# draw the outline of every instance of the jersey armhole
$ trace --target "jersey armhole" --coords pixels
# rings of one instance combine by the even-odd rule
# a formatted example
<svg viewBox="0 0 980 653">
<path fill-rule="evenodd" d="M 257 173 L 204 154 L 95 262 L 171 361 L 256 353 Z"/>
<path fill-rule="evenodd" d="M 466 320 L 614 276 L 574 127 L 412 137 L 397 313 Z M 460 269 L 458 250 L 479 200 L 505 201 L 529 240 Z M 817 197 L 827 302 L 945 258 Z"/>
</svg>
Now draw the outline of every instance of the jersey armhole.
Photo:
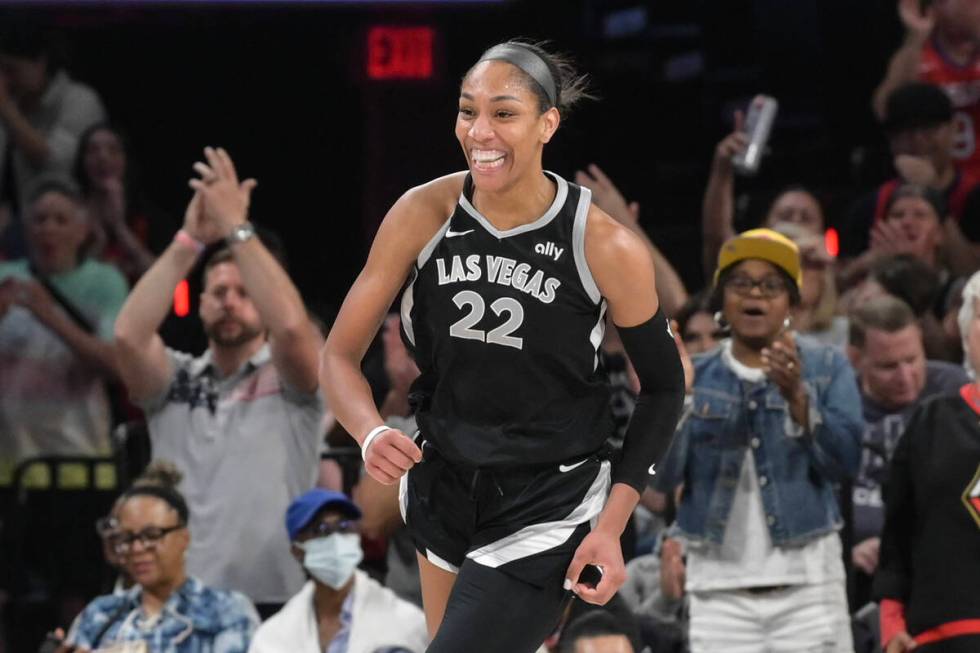
<svg viewBox="0 0 980 653">
<path fill-rule="evenodd" d="M 591 190 L 582 186 L 575 215 L 573 229 L 573 253 L 578 274 L 583 287 L 589 297 L 595 304 L 599 304 L 602 299 L 601 295 L 587 262 L 585 251 L 585 239 L 587 220 L 591 205 Z"/>
<path fill-rule="evenodd" d="M 401 323 L 403 334 L 413 350 L 416 344 L 412 316 L 414 305 L 414 285 L 421 269 L 431 257 L 435 249 L 444 236 L 451 223 L 453 214 L 450 215 L 421 251 L 417 257 L 415 266 L 411 272 L 411 276 L 403 291 L 400 309 Z"/>
</svg>

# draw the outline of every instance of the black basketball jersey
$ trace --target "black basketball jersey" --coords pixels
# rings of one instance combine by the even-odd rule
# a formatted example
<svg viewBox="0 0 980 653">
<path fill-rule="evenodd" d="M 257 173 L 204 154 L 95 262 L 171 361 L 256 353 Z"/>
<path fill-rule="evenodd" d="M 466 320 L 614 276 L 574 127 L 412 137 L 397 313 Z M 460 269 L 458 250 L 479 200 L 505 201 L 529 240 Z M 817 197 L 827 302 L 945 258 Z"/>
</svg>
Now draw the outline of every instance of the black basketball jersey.
<svg viewBox="0 0 980 653">
<path fill-rule="evenodd" d="M 403 296 L 401 309 L 403 336 L 414 353 L 421 375 L 411 389 L 418 425 L 425 439 L 433 442 L 446 458 L 476 466 L 531 465 L 564 461 L 598 450 L 613 431 L 608 384 L 597 353 L 604 334 L 605 303 L 586 264 L 584 242 L 586 221 L 590 206 L 591 192 L 548 172 L 558 189 L 549 211 L 536 220 L 506 231 L 497 230 L 471 203 L 473 188 L 469 174 L 453 214 L 421 252 Z"/>
</svg>

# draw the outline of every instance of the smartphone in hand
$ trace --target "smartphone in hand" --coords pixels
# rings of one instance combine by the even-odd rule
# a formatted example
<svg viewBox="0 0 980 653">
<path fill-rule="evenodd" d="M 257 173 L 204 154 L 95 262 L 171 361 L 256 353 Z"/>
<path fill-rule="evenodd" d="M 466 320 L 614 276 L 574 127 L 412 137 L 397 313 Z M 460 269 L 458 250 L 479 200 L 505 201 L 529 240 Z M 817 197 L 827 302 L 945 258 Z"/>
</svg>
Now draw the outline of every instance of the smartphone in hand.
<svg viewBox="0 0 980 653">
<path fill-rule="evenodd" d="M 765 95 L 756 95 L 750 103 L 743 126 L 743 131 L 748 138 L 748 144 L 745 149 L 734 156 L 732 160 L 735 168 L 740 174 L 747 175 L 755 174 L 758 170 L 778 111 L 778 103 L 776 99 Z"/>
</svg>

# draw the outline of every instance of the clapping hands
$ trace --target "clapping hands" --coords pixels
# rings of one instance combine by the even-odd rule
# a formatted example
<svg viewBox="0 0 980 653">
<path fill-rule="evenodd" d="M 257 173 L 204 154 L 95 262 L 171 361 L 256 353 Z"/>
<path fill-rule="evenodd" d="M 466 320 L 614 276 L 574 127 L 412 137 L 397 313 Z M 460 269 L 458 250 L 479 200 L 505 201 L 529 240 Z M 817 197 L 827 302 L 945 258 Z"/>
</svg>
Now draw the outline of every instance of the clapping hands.
<svg viewBox="0 0 980 653">
<path fill-rule="evenodd" d="M 224 149 L 207 147 L 204 151 L 207 162 L 196 162 L 193 167 L 200 176 L 190 180 L 189 185 L 196 191 L 185 212 L 184 230 L 192 237 L 204 244 L 210 244 L 221 240 L 228 236 L 234 228 L 247 220 L 251 193 L 258 183 L 253 178 L 239 182 L 236 170 L 230 157 Z"/>
</svg>

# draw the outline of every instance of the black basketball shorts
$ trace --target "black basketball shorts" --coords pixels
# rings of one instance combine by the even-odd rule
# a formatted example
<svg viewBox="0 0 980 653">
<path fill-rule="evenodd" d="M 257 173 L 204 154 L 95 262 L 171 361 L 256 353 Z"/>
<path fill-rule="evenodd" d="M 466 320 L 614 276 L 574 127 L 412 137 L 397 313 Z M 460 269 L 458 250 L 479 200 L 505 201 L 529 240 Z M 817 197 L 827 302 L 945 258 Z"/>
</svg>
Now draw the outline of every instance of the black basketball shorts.
<svg viewBox="0 0 980 653">
<path fill-rule="evenodd" d="M 401 513 L 411 533 L 417 550 L 436 566 L 456 574 L 466 559 L 486 567 L 493 568 L 538 587 L 560 586 L 576 549 L 605 505 L 610 486 L 611 464 L 603 452 L 549 466 L 502 468 L 474 468 L 447 461 L 430 442 L 422 442 L 423 460 L 402 477 L 399 492 Z"/>
</svg>

